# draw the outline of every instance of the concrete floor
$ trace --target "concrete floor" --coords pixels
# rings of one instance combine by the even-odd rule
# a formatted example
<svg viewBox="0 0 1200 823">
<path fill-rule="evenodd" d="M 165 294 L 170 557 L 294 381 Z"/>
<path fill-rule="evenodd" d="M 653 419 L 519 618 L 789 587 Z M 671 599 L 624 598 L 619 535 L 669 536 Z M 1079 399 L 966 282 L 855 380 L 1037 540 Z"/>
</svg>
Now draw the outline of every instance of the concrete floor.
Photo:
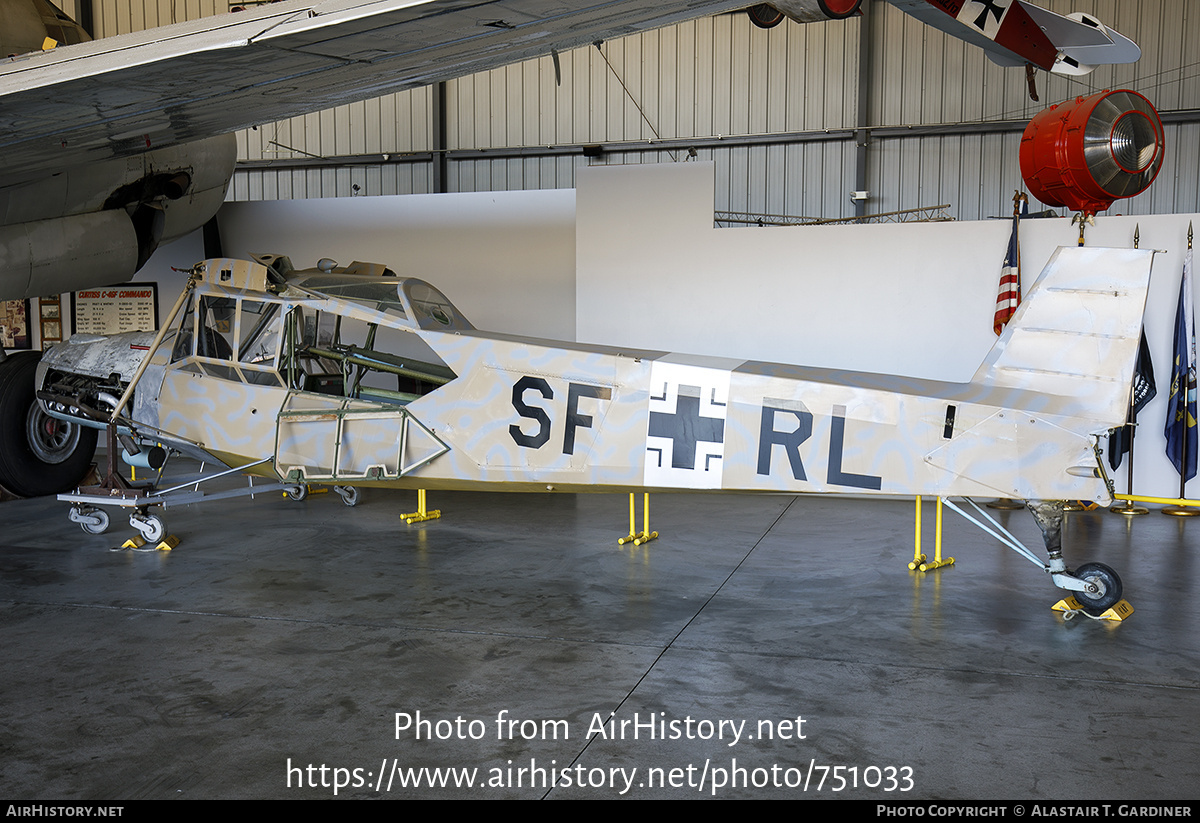
<svg viewBox="0 0 1200 823">
<path fill-rule="evenodd" d="M 618 797 L 632 773 L 631 797 L 847 797 L 881 799 L 1193 799 L 1200 795 L 1200 592 L 1196 564 L 1200 524 L 1153 514 L 1130 521 L 1104 512 L 1069 516 L 1068 563 L 1098 560 L 1119 569 L 1136 613 L 1123 625 L 1062 619 L 1050 611 L 1058 592 L 1036 568 L 948 512 L 945 542 L 959 563 L 937 574 L 910 573 L 912 502 L 753 496 L 653 495 L 652 525 L 663 537 L 639 549 L 616 545 L 626 526 L 627 498 L 614 495 L 430 494 L 445 519 L 407 527 L 396 516 L 415 507 L 415 493 L 369 490 L 353 511 L 330 493 L 296 503 L 272 496 L 166 510 L 168 525 L 183 543 L 168 554 L 109 551 L 132 532 L 117 518 L 106 536 L 85 535 L 53 498 L 0 505 L 0 610 L 6 654 L 0 686 L 0 796 L 25 799 L 292 798 L 338 797 L 533 798 Z M 402 769 L 477 769 L 471 788 L 401 787 Z M 1005 518 L 1027 545 L 1041 546 L 1030 516 L 1021 511 Z M 665 721 L 669 740 L 618 723 L 635 719 Z M 419 713 L 424 740 L 396 727 L 396 714 Z M 588 737 L 589 727 L 613 714 L 617 735 Z M 550 768 L 569 770 L 570 787 L 544 788 Z M 808 790 L 769 785 L 810 776 Z"/>
</svg>

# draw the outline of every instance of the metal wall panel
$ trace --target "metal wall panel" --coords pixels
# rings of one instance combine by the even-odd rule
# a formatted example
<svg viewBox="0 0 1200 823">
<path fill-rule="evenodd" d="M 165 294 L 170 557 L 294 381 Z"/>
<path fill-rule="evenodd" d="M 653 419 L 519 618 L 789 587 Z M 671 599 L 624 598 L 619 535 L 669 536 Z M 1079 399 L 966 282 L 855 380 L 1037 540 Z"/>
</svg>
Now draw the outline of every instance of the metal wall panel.
<svg viewBox="0 0 1200 823">
<path fill-rule="evenodd" d="M 590 162 L 677 162 L 688 158 L 687 146 L 653 147 L 650 140 L 696 139 L 695 156 L 717 161 L 718 210 L 835 217 L 853 214 L 848 195 L 854 185 L 855 145 L 845 130 L 857 127 L 859 42 L 863 22 L 858 19 L 757 30 L 743 14 L 727 14 L 561 53 L 558 79 L 550 56 L 447 83 L 448 189 L 466 191 L 574 186 L 574 168 Z M 999 68 L 975 48 L 908 17 L 881 0 L 865 0 L 871 24 L 872 72 L 866 83 L 868 127 L 912 127 L 912 134 L 875 133 L 868 149 L 868 212 L 951 203 L 951 214 L 963 220 L 1009 213 L 1012 191 L 1022 186 L 1016 159 L 1019 136 L 1012 121 L 1026 120 L 1045 105 L 1106 88 L 1131 88 L 1147 95 L 1163 112 L 1200 108 L 1200 9 L 1185 0 L 1036 0 L 1053 11 L 1091 13 L 1139 43 L 1144 55 L 1136 65 L 1102 68 L 1082 79 L 1037 74 L 1041 104 L 1028 100 L 1022 70 Z M 395 156 L 430 152 L 435 146 L 432 90 L 419 89 L 249 130 L 239 135 L 240 156 L 258 167 L 238 169 L 230 195 L 233 199 L 342 196 L 429 191 L 433 181 L 427 156 L 418 163 L 394 163 Z M 1152 190 L 1113 209 L 1125 213 L 1200 210 L 1200 117 L 1185 116 L 1167 128 L 1168 157 Z M 227 0 L 97 0 L 95 10 L 97 33 L 106 36 L 216 13 L 229 7 Z M 623 148 L 586 160 L 577 146 L 647 141 L 644 149 Z M 732 139 L 746 135 L 800 135 L 776 145 L 745 145 Z M 926 134 L 920 127 L 976 123 L 976 133 Z M 517 148 L 556 147 L 539 155 L 511 156 Z M 77 14 L 80 0 L 64 0 L 64 11 Z M 285 167 L 307 159 L 313 168 Z"/>
</svg>

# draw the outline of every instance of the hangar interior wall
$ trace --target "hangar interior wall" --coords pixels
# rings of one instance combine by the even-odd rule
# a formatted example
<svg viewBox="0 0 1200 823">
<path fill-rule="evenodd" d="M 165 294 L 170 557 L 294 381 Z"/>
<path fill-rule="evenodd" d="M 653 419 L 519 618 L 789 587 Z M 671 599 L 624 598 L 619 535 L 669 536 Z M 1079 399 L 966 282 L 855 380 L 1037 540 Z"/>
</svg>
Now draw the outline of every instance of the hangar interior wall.
<svg viewBox="0 0 1200 823">
<path fill-rule="evenodd" d="M 1140 43 L 1144 57 L 1133 66 L 1102 68 L 1082 80 L 1038 74 L 1042 103 L 1029 102 L 1022 69 L 1000 69 L 979 50 L 908 17 L 881 0 L 868 0 L 870 66 L 861 83 L 858 75 L 863 19 L 756 29 L 744 14 L 721 15 L 561 54 L 561 85 L 549 57 L 458 79 L 446 85 L 448 192 L 571 188 L 580 168 L 600 164 L 681 162 L 693 147 L 698 158 L 715 162 L 716 210 L 821 217 L 850 217 L 856 158 L 853 128 L 870 127 L 867 173 L 870 212 L 947 204 L 957 220 L 1009 214 L 1012 190 L 1022 187 L 1016 154 L 1022 125 L 1044 105 L 1107 88 L 1133 88 L 1168 113 L 1166 163 L 1154 187 L 1116 209 L 1125 214 L 1188 212 L 1200 207 L 1200 14 L 1188 0 L 1038 0 L 1058 13 L 1084 10 Z M 428 87 L 260 127 L 238 135 L 243 164 L 229 194 L 234 201 L 430 192 L 433 185 L 429 152 L 436 150 L 432 94 Z M 111 35 L 227 10 L 229 0 L 104 0 L 97 4 L 97 34 Z M 581 146 L 603 144 L 602 157 L 584 158 Z M 865 95 L 866 122 L 858 123 L 859 95 Z M 65 10 L 77 13 L 79 0 L 66 0 Z"/>
</svg>

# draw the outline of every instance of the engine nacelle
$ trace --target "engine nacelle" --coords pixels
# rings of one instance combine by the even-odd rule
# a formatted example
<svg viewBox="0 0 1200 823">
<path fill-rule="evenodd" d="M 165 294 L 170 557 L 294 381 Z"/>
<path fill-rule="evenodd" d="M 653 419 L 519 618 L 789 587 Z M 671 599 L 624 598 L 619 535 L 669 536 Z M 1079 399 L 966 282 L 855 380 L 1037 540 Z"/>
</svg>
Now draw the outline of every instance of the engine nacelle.
<svg viewBox="0 0 1200 823">
<path fill-rule="evenodd" d="M 138 239 L 132 222 L 125 210 L 109 210 L 0 227 L 0 299 L 12 299 L 73 291 L 99 283 L 114 283 L 129 280 L 138 268 Z"/>
<path fill-rule="evenodd" d="M 1164 133 L 1158 113 L 1144 96 L 1129 90 L 1106 91 L 1048 108 L 1035 116 L 1024 131 L 1020 148 L 1020 166 L 1023 178 L 1031 194 L 1044 203 L 1092 214 L 1110 207 L 1115 200 L 1135 196 L 1147 188 L 1160 171 L 1164 155 Z"/>
<path fill-rule="evenodd" d="M 236 141 L 233 135 L 222 136 L 148 152 L 135 161 L 124 159 L 99 162 L 62 171 L 43 180 L 14 184 L 0 190 L 0 291 L 0 300 L 56 293 L 129 280 L 159 245 L 200 228 L 220 208 L 236 162 Z"/>
</svg>

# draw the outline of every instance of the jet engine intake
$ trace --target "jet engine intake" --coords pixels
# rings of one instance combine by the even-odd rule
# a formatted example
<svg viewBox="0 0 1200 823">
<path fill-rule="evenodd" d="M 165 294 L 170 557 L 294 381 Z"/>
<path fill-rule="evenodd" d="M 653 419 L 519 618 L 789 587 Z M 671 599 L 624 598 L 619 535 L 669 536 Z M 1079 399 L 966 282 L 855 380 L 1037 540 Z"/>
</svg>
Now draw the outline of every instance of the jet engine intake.
<svg viewBox="0 0 1200 823">
<path fill-rule="evenodd" d="M 1023 134 L 1019 154 L 1022 176 L 1031 194 L 1044 203 L 1092 214 L 1110 207 L 1115 200 L 1134 196 L 1147 189 L 1160 171 L 1164 154 L 1164 135 L 1160 117 L 1149 101 L 1130 89 L 1102 92 L 1051 107 L 1034 116 Z"/>
</svg>

